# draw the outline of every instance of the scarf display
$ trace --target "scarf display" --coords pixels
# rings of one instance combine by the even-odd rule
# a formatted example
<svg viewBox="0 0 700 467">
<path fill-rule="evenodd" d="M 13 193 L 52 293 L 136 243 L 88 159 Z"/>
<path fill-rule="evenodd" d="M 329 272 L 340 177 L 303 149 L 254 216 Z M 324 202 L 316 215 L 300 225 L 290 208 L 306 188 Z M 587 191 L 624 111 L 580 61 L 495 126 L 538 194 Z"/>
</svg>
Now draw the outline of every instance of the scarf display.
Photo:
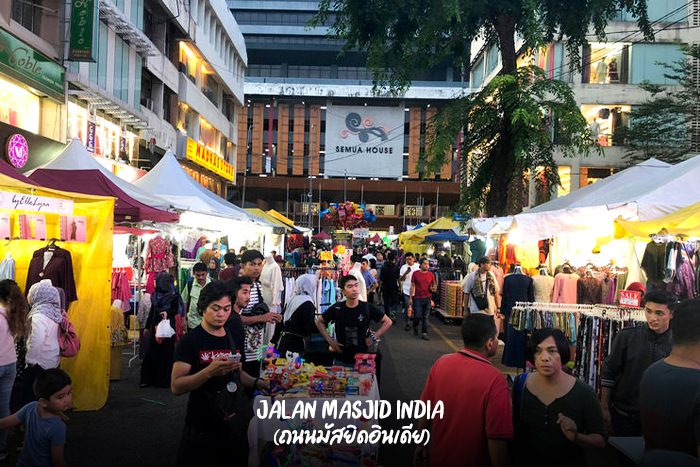
<svg viewBox="0 0 700 467">
<path fill-rule="evenodd" d="M 285 310 L 283 322 L 289 321 L 294 313 L 300 306 L 306 302 L 310 302 L 314 303 L 314 297 L 315 297 L 318 284 L 318 278 L 312 274 L 306 274 L 299 276 L 296 280 L 294 290 L 294 294 L 287 304 Z"/>
<path fill-rule="evenodd" d="M 30 319 L 35 313 L 43 314 L 53 321 L 60 324 L 62 322 L 61 307 L 59 292 L 52 284 L 50 280 L 43 280 L 31 286 L 28 295 L 28 301 L 31 307 L 29 315 Z"/>
</svg>

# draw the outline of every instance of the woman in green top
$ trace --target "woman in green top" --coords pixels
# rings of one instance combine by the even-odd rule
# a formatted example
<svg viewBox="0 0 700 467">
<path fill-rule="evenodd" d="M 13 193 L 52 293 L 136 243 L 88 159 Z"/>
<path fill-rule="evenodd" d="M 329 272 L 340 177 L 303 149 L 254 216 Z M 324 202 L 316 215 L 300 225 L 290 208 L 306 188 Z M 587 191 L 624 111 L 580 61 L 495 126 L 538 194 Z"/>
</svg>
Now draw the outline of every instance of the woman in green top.
<svg viewBox="0 0 700 467">
<path fill-rule="evenodd" d="M 514 464 L 523 466 L 546 465 L 586 466 L 585 450 L 605 449 L 607 436 L 601 407 L 597 397 L 590 386 L 564 372 L 561 368 L 570 358 L 569 343 L 561 331 L 550 328 L 535 331 L 527 345 L 528 358 L 538 370 L 527 377 L 523 385 L 516 379 L 513 390 L 516 429 L 514 434 L 515 450 Z"/>
</svg>

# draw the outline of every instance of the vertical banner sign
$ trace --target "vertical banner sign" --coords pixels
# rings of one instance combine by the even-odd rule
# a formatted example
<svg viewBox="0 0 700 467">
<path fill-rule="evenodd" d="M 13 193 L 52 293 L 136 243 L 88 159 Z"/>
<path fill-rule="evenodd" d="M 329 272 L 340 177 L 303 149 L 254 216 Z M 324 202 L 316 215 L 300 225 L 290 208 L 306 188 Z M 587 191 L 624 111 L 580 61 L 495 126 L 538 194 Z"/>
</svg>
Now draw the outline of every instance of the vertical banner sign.
<svg viewBox="0 0 700 467">
<path fill-rule="evenodd" d="M 96 62 L 99 19 L 98 0 L 73 0 L 71 10 L 70 46 L 68 59 L 74 61 Z"/>
<path fill-rule="evenodd" d="M 96 131 L 96 110 L 94 105 L 88 104 L 87 134 L 86 139 L 85 146 L 88 152 L 95 153 Z"/>
</svg>

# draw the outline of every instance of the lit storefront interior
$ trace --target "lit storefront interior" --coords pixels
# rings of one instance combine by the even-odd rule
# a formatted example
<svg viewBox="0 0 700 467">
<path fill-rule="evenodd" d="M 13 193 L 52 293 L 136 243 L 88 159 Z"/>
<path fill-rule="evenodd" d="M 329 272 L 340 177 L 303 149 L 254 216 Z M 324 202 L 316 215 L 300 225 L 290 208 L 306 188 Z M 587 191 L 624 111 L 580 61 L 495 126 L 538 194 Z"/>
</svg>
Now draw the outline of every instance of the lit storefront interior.
<svg viewBox="0 0 700 467">
<path fill-rule="evenodd" d="M 585 104 L 581 106 L 581 111 L 588 124 L 593 137 L 600 146 L 614 146 L 613 136 L 616 129 L 627 125 L 631 106 L 627 105 L 615 105 Z"/>
<path fill-rule="evenodd" d="M 621 43 L 591 43 L 590 48 L 584 49 L 583 64 L 584 64 L 582 77 L 583 83 L 600 84 L 626 84 L 628 80 L 629 47 Z"/>
<path fill-rule="evenodd" d="M 572 170 L 571 166 L 558 166 L 558 173 L 560 181 L 560 186 L 558 186 L 557 196 L 560 197 L 569 194 L 571 191 L 571 180 Z"/>
<path fill-rule="evenodd" d="M 182 165 L 186 172 L 195 180 L 210 191 L 211 191 L 221 197 L 225 198 L 226 195 L 225 190 L 225 185 L 221 181 L 221 180 L 207 175 L 201 171 L 195 170 L 186 165 Z"/>
<path fill-rule="evenodd" d="M 29 131 L 35 134 L 39 134 L 41 100 L 37 95 L 7 80 L 0 78 L 0 121 L 7 124 Z"/>
<path fill-rule="evenodd" d="M 99 156 L 112 159 L 119 159 L 119 148 L 120 138 L 124 137 L 126 141 L 126 153 L 122 156 L 130 163 L 134 158 L 134 151 L 138 142 L 138 135 L 128 130 L 123 132 L 119 125 L 103 117 L 98 113 L 95 118 L 95 144 L 94 153 Z M 88 122 L 88 109 L 73 102 L 68 102 L 69 135 L 72 138 L 77 137 L 87 146 Z"/>
</svg>

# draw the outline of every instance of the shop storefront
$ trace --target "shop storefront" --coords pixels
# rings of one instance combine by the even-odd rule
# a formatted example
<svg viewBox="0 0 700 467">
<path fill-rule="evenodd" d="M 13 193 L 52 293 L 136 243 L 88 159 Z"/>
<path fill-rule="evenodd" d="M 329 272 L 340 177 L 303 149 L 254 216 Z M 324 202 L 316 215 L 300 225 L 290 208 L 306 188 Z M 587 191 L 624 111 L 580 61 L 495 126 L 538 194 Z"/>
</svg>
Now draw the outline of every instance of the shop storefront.
<svg viewBox="0 0 700 467">
<path fill-rule="evenodd" d="M 68 102 L 68 116 L 69 134 L 71 138 L 76 137 L 82 141 L 88 151 L 96 155 L 110 159 L 116 159 L 129 163 L 135 158 L 138 147 L 139 135 L 127 130 L 126 126 L 114 122 L 110 119 L 103 116 L 94 108 L 89 109 L 77 103 Z"/>
<path fill-rule="evenodd" d="M 35 157 L 36 161 L 29 159 L 27 163 L 42 163 L 57 153 L 65 140 L 65 119 L 63 113 L 65 101 L 65 68 L 34 49 L 5 30 L 0 29 L 0 144 L 3 156 L 7 158 L 7 143 L 12 136 L 19 134 L 26 140 L 29 154 Z"/>
<path fill-rule="evenodd" d="M 178 154 L 185 156 L 181 158 L 181 164 L 190 176 L 207 189 L 212 192 L 223 198 L 226 198 L 226 189 L 228 184 L 235 184 L 235 167 L 227 162 L 221 157 L 206 147 L 183 135 L 179 135 L 178 140 Z"/>
</svg>

